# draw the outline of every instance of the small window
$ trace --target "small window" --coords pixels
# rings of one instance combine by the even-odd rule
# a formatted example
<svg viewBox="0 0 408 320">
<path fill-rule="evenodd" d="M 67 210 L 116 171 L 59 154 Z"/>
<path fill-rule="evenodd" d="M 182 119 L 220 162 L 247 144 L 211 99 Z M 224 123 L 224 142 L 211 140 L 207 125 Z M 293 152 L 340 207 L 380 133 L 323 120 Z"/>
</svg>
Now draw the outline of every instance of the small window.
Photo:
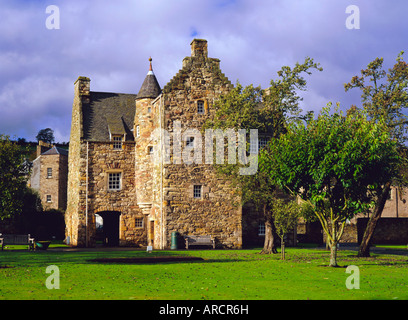
<svg viewBox="0 0 408 320">
<path fill-rule="evenodd" d="M 138 217 L 136 218 L 135 219 L 135 228 L 143 228 L 144 226 L 144 218 L 142 217 Z"/>
<path fill-rule="evenodd" d="M 265 223 L 263 222 L 259 222 L 258 229 L 258 235 L 260 236 L 264 236 L 265 234 Z"/>
<path fill-rule="evenodd" d="M 121 188 L 121 173 L 109 173 L 108 178 L 108 190 L 120 190 Z"/>
<path fill-rule="evenodd" d="M 204 102 L 200 100 L 201 101 L 197 101 L 197 113 L 199 114 L 203 114 L 205 113 L 204 106 Z"/>
<path fill-rule="evenodd" d="M 200 185 L 194 185 L 193 194 L 194 198 L 196 198 L 197 199 L 202 197 L 202 186 Z"/>
<path fill-rule="evenodd" d="M 269 140 L 267 139 L 269 138 L 264 137 L 260 137 L 258 141 L 259 150 L 260 150 L 267 146 Z"/>
<path fill-rule="evenodd" d="M 151 107 L 148 107 L 147 111 L 149 112 L 147 113 L 151 113 Z"/>
<path fill-rule="evenodd" d="M 148 148 L 148 152 L 151 156 L 153 154 L 154 150 L 153 146 L 149 146 Z"/>
<path fill-rule="evenodd" d="M 136 137 L 139 137 L 140 135 L 140 126 L 136 126 Z"/>
<path fill-rule="evenodd" d="M 193 149 L 194 145 L 194 137 L 187 137 L 186 143 L 186 147 L 192 147 Z"/>
<path fill-rule="evenodd" d="M 52 168 L 47 168 L 47 178 L 52 178 Z"/>
<path fill-rule="evenodd" d="M 122 136 L 113 136 L 113 149 L 120 150 L 118 149 L 122 149 Z"/>
<path fill-rule="evenodd" d="M 52 201 L 52 196 L 50 195 L 46 195 L 46 201 L 47 203 L 51 203 Z"/>
</svg>

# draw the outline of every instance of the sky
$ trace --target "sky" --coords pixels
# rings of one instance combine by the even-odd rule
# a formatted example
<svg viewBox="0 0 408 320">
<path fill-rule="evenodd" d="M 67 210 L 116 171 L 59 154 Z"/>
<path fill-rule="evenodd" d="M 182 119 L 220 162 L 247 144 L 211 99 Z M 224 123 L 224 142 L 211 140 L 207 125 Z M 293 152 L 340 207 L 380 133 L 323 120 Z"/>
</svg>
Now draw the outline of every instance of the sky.
<svg viewBox="0 0 408 320">
<path fill-rule="evenodd" d="M 53 128 L 56 142 L 69 142 L 75 79 L 82 75 L 91 78 L 91 91 L 126 93 L 137 93 L 148 71 L 150 56 L 153 60 L 153 70 L 162 88 L 181 69 L 183 58 L 191 54 L 190 43 L 194 38 L 207 39 L 209 57 L 221 59 L 221 70 L 233 83 L 250 84 L 267 88 L 272 78 L 277 80 L 277 72 L 284 66 L 292 67 L 310 57 L 324 69 L 307 77 L 307 92 L 301 92 L 303 110 L 317 112 L 329 102 L 339 103 L 345 110 L 353 104 L 361 105 L 361 93 L 356 89 L 345 93 L 343 86 L 378 56 L 384 58 L 384 65 L 387 69 L 393 66 L 400 51 L 408 51 L 408 1 L 402 0 L 178 0 L 122 0 L 118 1 L 98 0 L 0 0 L 0 134 L 6 134 L 14 138 L 24 138 L 28 141 L 34 141 L 39 129 Z"/>
</svg>

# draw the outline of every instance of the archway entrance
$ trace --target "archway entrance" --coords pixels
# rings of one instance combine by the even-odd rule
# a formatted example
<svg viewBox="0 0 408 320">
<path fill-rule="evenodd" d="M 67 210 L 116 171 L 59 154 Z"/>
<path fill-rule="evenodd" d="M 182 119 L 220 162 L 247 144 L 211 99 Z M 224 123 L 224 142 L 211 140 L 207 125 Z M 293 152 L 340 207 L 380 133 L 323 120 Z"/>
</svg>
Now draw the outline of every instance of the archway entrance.
<svg viewBox="0 0 408 320">
<path fill-rule="evenodd" d="M 119 227 L 120 223 L 119 219 L 121 213 L 114 211 L 104 211 L 102 212 L 98 212 L 95 216 L 97 224 L 97 241 L 98 239 L 102 242 L 103 246 L 113 247 L 114 246 L 119 246 Z"/>
</svg>

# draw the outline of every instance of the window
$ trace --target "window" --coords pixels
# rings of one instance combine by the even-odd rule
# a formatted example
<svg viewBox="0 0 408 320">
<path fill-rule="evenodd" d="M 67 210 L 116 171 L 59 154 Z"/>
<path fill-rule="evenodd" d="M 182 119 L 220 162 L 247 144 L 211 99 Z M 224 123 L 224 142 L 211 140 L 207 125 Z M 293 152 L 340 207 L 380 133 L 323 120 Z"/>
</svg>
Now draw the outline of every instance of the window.
<svg viewBox="0 0 408 320">
<path fill-rule="evenodd" d="M 138 126 L 136 126 L 136 137 L 139 137 L 140 135 L 140 127 Z"/>
<path fill-rule="evenodd" d="M 120 150 L 118 149 L 122 149 L 122 136 L 113 136 L 113 149 Z"/>
<path fill-rule="evenodd" d="M 267 146 L 269 139 L 265 137 L 259 137 L 258 139 L 258 143 L 254 142 L 251 139 L 250 142 L 250 153 L 258 153 L 259 151 L 260 150 Z"/>
<path fill-rule="evenodd" d="M 197 199 L 202 197 L 202 186 L 200 185 L 194 185 L 193 193 L 193 197 Z"/>
<path fill-rule="evenodd" d="M 151 107 L 148 107 L 148 111 L 147 109 L 148 113 L 151 113 Z"/>
<path fill-rule="evenodd" d="M 148 149 L 148 153 L 151 155 L 153 155 L 154 150 L 153 146 L 149 146 Z"/>
<path fill-rule="evenodd" d="M 144 226 L 144 218 L 142 217 L 136 217 L 135 220 L 135 228 L 143 228 Z"/>
<path fill-rule="evenodd" d="M 259 150 L 260 150 L 267 146 L 269 140 L 267 139 L 269 138 L 264 137 L 260 137 L 258 141 Z"/>
<path fill-rule="evenodd" d="M 47 168 L 47 178 L 52 178 L 52 168 Z"/>
<path fill-rule="evenodd" d="M 186 147 L 192 147 L 193 149 L 194 145 L 194 137 L 187 137 L 186 143 Z"/>
<path fill-rule="evenodd" d="M 51 195 L 46 195 L 46 201 L 47 203 L 51 203 L 52 202 L 52 198 Z"/>
<path fill-rule="evenodd" d="M 204 114 L 205 110 L 204 109 L 204 102 L 200 100 L 201 101 L 197 101 L 197 113 L 200 114 Z"/>
<path fill-rule="evenodd" d="M 263 222 L 259 222 L 258 229 L 258 235 L 260 236 L 264 236 L 265 234 L 265 223 Z"/>
<path fill-rule="evenodd" d="M 120 190 L 121 188 L 121 173 L 109 173 L 108 176 L 108 190 Z"/>
</svg>

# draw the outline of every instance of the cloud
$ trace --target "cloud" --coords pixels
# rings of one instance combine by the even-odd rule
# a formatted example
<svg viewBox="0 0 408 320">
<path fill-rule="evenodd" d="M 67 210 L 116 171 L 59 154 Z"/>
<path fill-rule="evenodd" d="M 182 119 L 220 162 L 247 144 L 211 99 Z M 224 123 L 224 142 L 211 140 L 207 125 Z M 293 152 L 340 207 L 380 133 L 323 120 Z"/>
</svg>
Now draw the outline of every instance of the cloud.
<svg viewBox="0 0 408 320">
<path fill-rule="evenodd" d="M 252 84 L 266 87 L 283 65 L 293 66 L 297 62 L 301 62 L 308 56 L 321 63 L 325 71 L 308 76 L 308 91 L 304 93 L 304 108 L 319 109 L 328 101 L 339 102 L 345 107 L 359 102 L 359 92 L 344 93 L 343 85 L 378 55 L 384 57 L 387 66 L 391 66 L 400 50 L 407 50 L 406 32 L 408 21 L 405 17 L 408 5 L 404 0 L 386 1 L 356 0 L 353 4 L 359 5 L 361 18 L 359 30 L 348 30 L 345 25 L 347 15 L 345 11 L 351 1 L 295 0 L 291 1 L 277 0 L 212 0 L 204 1 L 182 0 L 175 1 L 163 0 L 124 0 L 119 2 L 97 1 L 52 1 L 60 10 L 60 30 L 46 29 L 46 2 L 32 0 L 2 1 L 0 13 L 0 103 L 0 132 L 33 140 L 39 129 L 49 127 L 54 129 L 57 141 L 67 141 L 69 137 L 74 82 L 79 75 L 91 77 L 91 90 L 116 92 L 137 93 L 148 70 L 148 57 L 153 57 L 153 68 L 161 86 L 165 85 L 181 68 L 183 58 L 190 55 L 190 42 L 195 37 L 208 39 L 209 56 L 221 59 L 221 68 L 234 84 L 238 78 L 242 84 Z"/>
</svg>

